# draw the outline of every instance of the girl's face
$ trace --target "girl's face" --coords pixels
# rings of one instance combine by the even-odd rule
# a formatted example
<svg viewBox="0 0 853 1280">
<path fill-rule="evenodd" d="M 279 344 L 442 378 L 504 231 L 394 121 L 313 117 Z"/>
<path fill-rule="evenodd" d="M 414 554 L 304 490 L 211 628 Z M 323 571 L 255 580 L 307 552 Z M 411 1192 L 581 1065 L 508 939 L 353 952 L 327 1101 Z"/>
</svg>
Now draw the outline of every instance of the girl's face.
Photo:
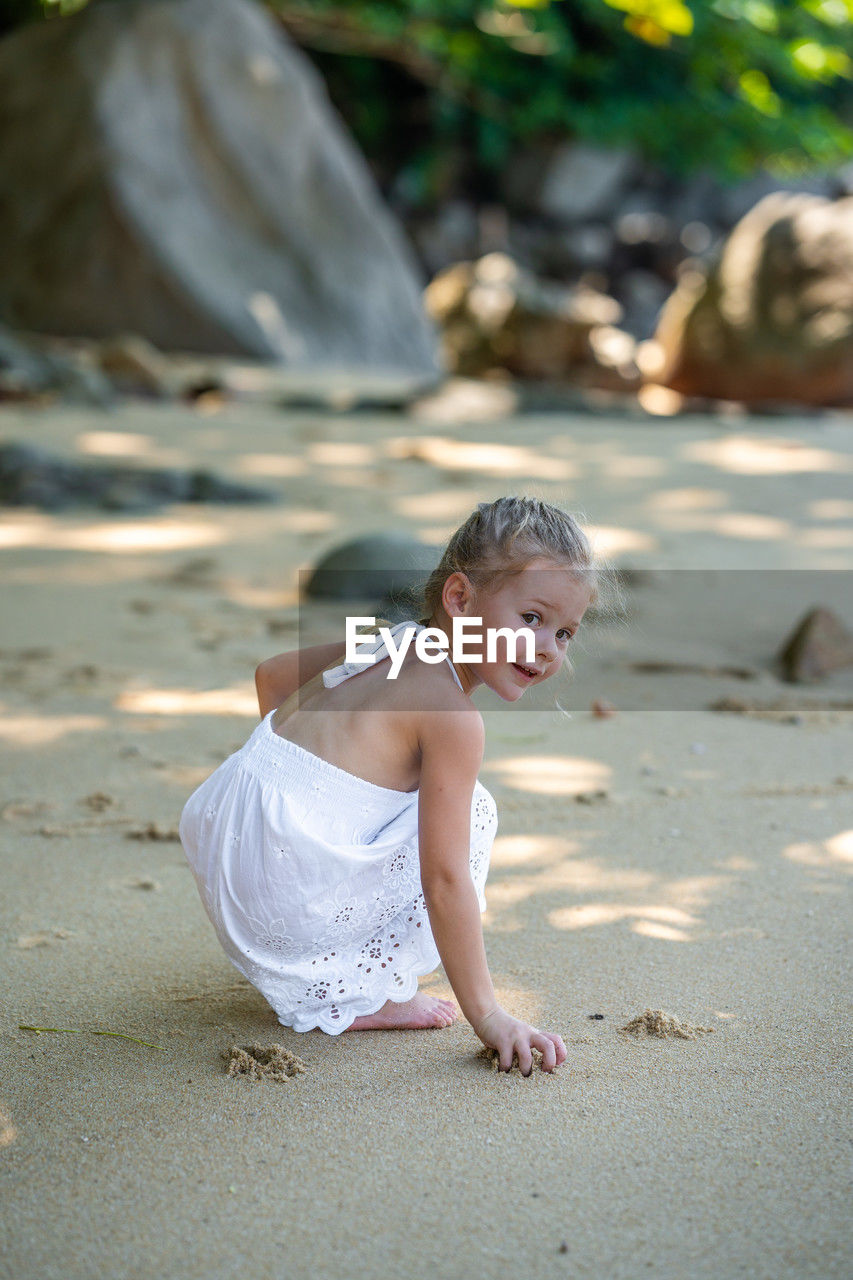
<svg viewBox="0 0 853 1280">
<path fill-rule="evenodd" d="M 483 617 L 483 640 L 466 640 L 466 649 L 482 654 L 483 662 L 457 665 L 467 691 L 481 682 L 491 688 L 505 701 L 517 701 L 528 687 L 553 677 L 561 668 L 572 637 L 577 631 L 590 599 L 590 587 L 562 565 L 545 557 L 530 562 L 523 571 L 508 578 L 494 591 L 473 591 L 465 575 L 453 574 L 445 586 L 445 607 L 449 615 Z M 528 627 L 535 635 L 535 658 L 527 663 L 524 639 L 520 638 L 516 651 L 518 662 L 512 662 L 507 637 L 497 636 L 495 660 L 488 663 L 485 631 L 490 628 L 506 628 L 514 631 Z"/>
</svg>

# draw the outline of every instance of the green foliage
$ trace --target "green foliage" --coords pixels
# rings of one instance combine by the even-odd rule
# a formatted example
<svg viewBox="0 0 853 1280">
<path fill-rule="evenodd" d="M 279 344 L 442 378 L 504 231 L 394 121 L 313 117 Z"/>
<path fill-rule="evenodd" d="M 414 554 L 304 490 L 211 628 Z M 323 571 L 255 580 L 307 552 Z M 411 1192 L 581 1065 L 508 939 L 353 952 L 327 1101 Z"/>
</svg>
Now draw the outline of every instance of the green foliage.
<svg viewBox="0 0 853 1280">
<path fill-rule="evenodd" d="M 853 151 L 853 0 L 267 0 L 268 6 L 319 65 L 337 105 L 380 172 L 402 172 L 413 200 L 433 198 L 458 182 L 460 169 L 481 189 L 525 140 L 578 137 L 600 145 L 630 145 L 666 170 L 682 173 L 703 165 L 729 177 L 747 173 L 761 163 L 785 175 L 838 163 Z M 0 0 L 0 10 L 40 11 L 50 17 L 81 7 L 87 0 Z"/>
<path fill-rule="evenodd" d="M 684 173 L 702 165 L 731 178 L 762 164 L 786 176 L 837 163 L 853 154 L 853 0 L 519 0 L 267 0 L 292 35 L 314 55 L 367 152 L 375 157 L 399 151 L 399 132 L 406 129 L 412 195 L 424 198 L 441 193 L 449 149 L 461 147 L 474 163 L 480 182 L 505 163 L 517 145 L 528 139 L 578 137 L 600 145 L 631 145 L 665 170 Z M 389 95 L 380 63 L 405 69 L 410 93 Z"/>
</svg>

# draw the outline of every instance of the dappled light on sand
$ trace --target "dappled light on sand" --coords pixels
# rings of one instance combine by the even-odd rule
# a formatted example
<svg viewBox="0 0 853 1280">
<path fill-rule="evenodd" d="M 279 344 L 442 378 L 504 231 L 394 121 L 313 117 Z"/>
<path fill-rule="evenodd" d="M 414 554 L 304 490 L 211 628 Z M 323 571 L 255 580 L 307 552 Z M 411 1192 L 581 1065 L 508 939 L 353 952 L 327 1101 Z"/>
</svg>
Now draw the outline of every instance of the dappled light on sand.
<svg viewBox="0 0 853 1280">
<path fill-rule="evenodd" d="M 434 436 L 424 436 L 417 439 L 405 437 L 389 441 L 385 449 L 389 457 L 404 460 L 420 460 L 443 470 L 456 471 L 474 471 L 493 476 L 521 476 L 552 480 L 577 479 L 578 472 L 575 465 L 562 459 L 544 458 L 539 450 L 523 446 L 463 441 Z"/>
<path fill-rule="evenodd" d="M 236 460 L 235 467 L 236 473 L 245 476 L 265 478 L 287 478 L 304 475 L 308 469 L 304 459 L 283 453 L 277 454 L 258 453 L 243 455 Z"/>
<path fill-rule="evenodd" d="M 582 526 L 590 539 L 595 555 L 600 558 L 609 559 L 628 553 L 637 552 L 655 552 L 659 550 L 659 542 L 657 538 L 634 529 L 623 527 L 607 526 L 595 524 L 584 524 Z"/>
<path fill-rule="evenodd" d="M 796 441 L 779 438 L 740 435 L 723 437 L 713 440 L 700 440 L 684 444 L 680 450 L 681 457 L 688 461 L 701 462 L 725 472 L 744 475 L 774 475 L 803 472 L 850 472 L 853 467 L 850 457 L 829 450 L 805 446 Z"/>
<path fill-rule="evenodd" d="M 783 852 L 783 856 L 790 861 L 809 867 L 822 868 L 834 868 L 840 870 L 853 870 L 853 829 L 841 832 L 822 841 L 802 842 L 789 845 Z"/>
<path fill-rule="evenodd" d="M 40 747 L 58 742 L 72 734 L 94 732 L 106 728 L 108 721 L 103 717 L 91 715 L 59 715 L 52 713 L 43 715 L 26 715 L 10 716 L 0 715 L 0 740 L 13 746 L 26 747 Z"/>
<path fill-rule="evenodd" d="M 587 837 L 536 835 L 497 836 L 494 847 L 488 894 L 488 925 L 499 932 L 511 932 L 523 927 L 531 912 L 542 914 L 553 929 L 570 932 L 616 926 L 626 927 L 636 935 L 664 942 L 687 942 L 697 937 L 699 929 L 707 937 L 703 912 L 728 893 L 733 877 L 725 873 L 671 878 L 649 867 L 614 864 L 606 854 L 601 857 L 577 856 Z"/>
<path fill-rule="evenodd" d="M 705 522 L 705 528 L 721 535 L 739 539 L 772 541 L 786 538 L 793 532 L 789 521 L 778 518 L 751 512 L 728 512 L 710 517 Z"/>
<path fill-rule="evenodd" d="M 18 1135 L 17 1128 L 5 1110 L 0 1110 L 0 1150 L 13 1144 Z"/>
<path fill-rule="evenodd" d="M 620 904 L 591 903 L 554 910 L 548 914 L 548 921 L 553 927 L 563 930 L 574 930 L 612 924 L 627 920 L 633 932 L 661 940 L 682 942 L 691 940 L 688 929 L 698 923 L 697 916 L 683 910 L 663 905 L 640 906 Z"/>
<path fill-rule="evenodd" d="M 331 441 L 318 441 L 308 446 L 306 456 L 309 461 L 322 466 L 330 466 L 335 468 L 368 466 L 377 462 L 377 450 L 372 446 L 357 442 Z"/>
<path fill-rule="evenodd" d="M 853 547 L 853 530 L 846 528 L 815 528 L 802 530 L 800 537 L 802 546 L 815 549 L 825 549 L 848 548 Z"/>
<path fill-rule="evenodd" d="M 212 523 L 187 520 L 159 520 L 115 523 L 106 521 L 76 525 L 71 522 L 27 513 L 26 517 L 0 522 L 0 548 L 36 548 L 116 554 L 138 554 L 183 550 L 220 545 L 226 541 L 225 531 Z"/>
<path fill-rule="evenodd" d="M 578 841 L 555 836 L 531 835 L 500 835 L 495 838 L 491 859 L 491 866 L 496 869 L 523 865 L 527 866 L 534 865 L 547 866 L 577 852 L 580 846 Z"/>
<path fill-rule="evenodd" d="M 395 513 L 409 520 L 445 521 L 451 524 L 464 519 L 470 512 L 482 495 L 477 489 L 436 490 L 426 493 L 406 495 L 394 498 L 392 504 Z M 446 538 L 446 530 L 440 535 Z"/>
<path fill-rule="evenodd" d="M 653 872 L 641 869 L 608 867 L 597 860 L 572 857 L 577 842 L 558 838 L 533 838 L 533 848 L 547 849 L 548 863 L 500 876 L 501 870 L 508 869 L 507 849 L 511 857 L 520 851 L 514 837 L 498 837 L 493 856 L 493 875 L 488 888 L 488 923 L 503 931 L 520 926 L 518 909 L 537 900 L 550 905 L 561 896 L 604 892 L 647 895 L 658 890 Z M 606 913 L 612 908 L 605 906 L 603 919 L 594 919 L 590 923 L 609 923 Z M 549 917 L 549 922 L 560 928 L 581 927 L 575 924 L 557 923 Z M 615 912 L 630 911 L 641 914 L 636 908 L 618 906 Z M 560 919 L 562 909 L 554 909 L 550 914 Z M 618 913 L 613 919 L 622 919 Z"/>
<path fill-rule="evenodd" d="M 609 766 L 597 761 L 586 758 L 561 755 L 549 756 L 524 756 L 512 757 L 490 763 L 484 771 L 497 774 L 504 785 L 535 794 L 557 796 L 572 796 L 605 787 L 610 780 L 612 772 Z"/>
<path fill-rule="evenodd" d="M 75 447 L 81 454 L 99 457 L 111 457 L 134 458 L 148 457 L 154 450 L 154 441 L 151 436 L 138 433 L 98 430 L 81 432 L 75 439 Z"/>
<path fill-rule="evenodd" d="M 60 548 L 116 554 L 174 550 L 219 545 L 225 540 L 223 531 L 211 523 L 194 523 L 183 521 L 164 521 L 147 523 L 97 524 L 67 530 L 56 544 Z"/>
<path fill-rule="evenodd" d="M 115 706 L 120 711 L 132 714 L 179 716 L 184 715 L 234 715 L 258 718 L 257 696 L 248 684 L 241 684 L 232 687 L 211 690 L 169 689 L 126 690 L 116 699 Z"/>
<path fill-rule="evenodd" d="M 659 515 L 664 512 L 678 513 L 724 507 L 728 500 L 728 495 L 721 489 L 708 489 L 697 487 L 685 487 L 683 488 L 663 489 L 656 491 L 647 498 L 644 505 L 653 510 Z"/>
</svg>

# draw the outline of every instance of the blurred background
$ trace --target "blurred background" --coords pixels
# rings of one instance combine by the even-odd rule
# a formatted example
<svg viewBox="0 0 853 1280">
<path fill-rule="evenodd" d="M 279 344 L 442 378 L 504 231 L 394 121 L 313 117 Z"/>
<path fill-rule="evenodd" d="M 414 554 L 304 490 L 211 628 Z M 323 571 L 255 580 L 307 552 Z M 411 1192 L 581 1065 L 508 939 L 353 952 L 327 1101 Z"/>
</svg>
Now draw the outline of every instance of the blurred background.
<svg viewBox="0 0 853 1280">
<path fill-rule="evenodd" d="M 0 7 L 0 325 L 0 392 L 7 400 L 42 395 L 58 384 L 95 399 L 119 392 L 196 396 L 235 393 L 239 375 L 210 363 L 163 364 L 163 353 L 246 358 L 277 369 L 279 394 L 407 400 L 452 379 L 470 414 L 527 404 L 632 404 L 653 415 L 730 404 L 771 411 L 787 404 L 835 407 L 853 403 L 853 0 L 356 0 L 89 0 L 6 0 Z"/>
</svg>

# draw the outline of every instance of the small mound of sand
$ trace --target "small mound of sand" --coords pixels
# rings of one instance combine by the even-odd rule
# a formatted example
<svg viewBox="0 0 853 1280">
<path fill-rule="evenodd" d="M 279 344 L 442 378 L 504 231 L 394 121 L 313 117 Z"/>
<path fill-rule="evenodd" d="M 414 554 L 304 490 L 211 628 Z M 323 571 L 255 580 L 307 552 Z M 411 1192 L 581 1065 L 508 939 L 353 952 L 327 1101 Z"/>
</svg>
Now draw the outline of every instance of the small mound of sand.
<svg viewBox="0 0 853 1280">
<path fill-rule="evenodd" d="M 280 1044 L 265 1046 L 255 1044 L 247 1046 L 232 1046 L 230 1052 L 222 1056 L 227 1059 L 227 1073 L 230 1077 L 245 1075 L 254 1080 L 286 1081 L 306 1071 L 305 1063 L 290 1051 Z"/>
<path fill-rule="evenodd" d="M 713 1032 L 714 1028 L 691 1025 L 683 1022 L 677 1017 L 659 1009 L 646 1009 L 642 1014 L 637 1016 L 619 1030 L 634 1035 L 644 1035 L 665 1038 L 695 1039 L 697 1034 Z"/>
<path fill-rule="evenodd" d="M 483 1047 L 478 1052 L 476 1056 L 478 1060 L 482 1060 L 489 1063 L 493 1072 L 500 1072 L 500 1057 L 498 1051 L 490 1047 Z M 531 1073 L 538 1068 L 542 1060 L 542 1053 L 537 1049 L 532 1047 L 533 1067 Z M 509 1074 L 517 1076 L 522 1076 L 518 1063 L 517 1055 L 514 1055 L 510 1071 L 501 1074 Z"/>
</svg>

